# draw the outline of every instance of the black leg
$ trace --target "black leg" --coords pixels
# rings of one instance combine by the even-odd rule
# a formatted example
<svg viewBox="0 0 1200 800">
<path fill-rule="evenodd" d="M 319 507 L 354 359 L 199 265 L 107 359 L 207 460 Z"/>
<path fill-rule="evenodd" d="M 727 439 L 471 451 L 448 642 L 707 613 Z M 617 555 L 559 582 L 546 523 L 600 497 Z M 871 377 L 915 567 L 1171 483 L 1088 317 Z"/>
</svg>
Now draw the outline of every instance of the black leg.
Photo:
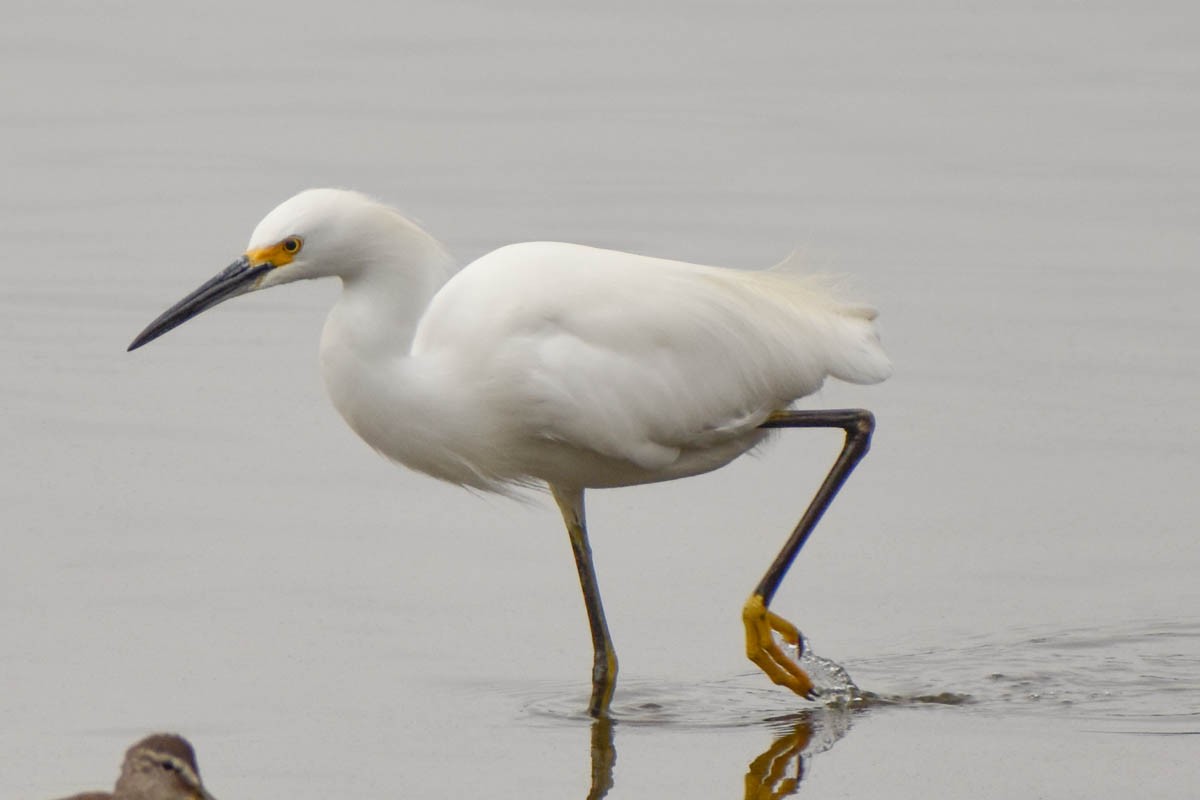
<svg viewBox="0 0 1200 800">
<path fill-rule="evenodd" d="M 594 647 L 593 677 L 593 688 L 588 710 L 590 715 L 597 718 L 607 716 L 615 686 L 618 668 L 615 650 L 607 626 L 587 535 L 582 490 L 567 490 L 551 485 L 552 492 L 558 504 L 568 531 L 579 576 Z"/>
<path fill-rule="evenodd" d="M 868 451 L 875 424 L 873 415 L 868 411 L 860 409 L 841 410 L 787 411 L 774 413 L 761 428 L 842 428 L 846 434 L 842 451 L 793 532 L 756 588 L 755 593 L 762 596 L 765 604 L 769 604 L 794 559 L 846 480 L 857 464 Z"/>
<path fill-rule="evenodd" d="M 744 607 L 743 615 L 747 636 L 747 655 L 776 683 L 787 686 L 797 693 L 810 698 L 816 695 L 808 675 L 779 648 L 771 631 L 777 632 L 788 642 L 799 647 L 802 643 L 799 631 L 788 621 L 766 609 L 796 556 L 855 466 L 868 451 L 874 426 L 874 417 L 869 411 L 858 409 L 841 410 L 784 411 L 773 414 L 762 426 L 768 428 L 842 428 L 846 433 L 843 449 L 799 522 Z"/>
</svg>

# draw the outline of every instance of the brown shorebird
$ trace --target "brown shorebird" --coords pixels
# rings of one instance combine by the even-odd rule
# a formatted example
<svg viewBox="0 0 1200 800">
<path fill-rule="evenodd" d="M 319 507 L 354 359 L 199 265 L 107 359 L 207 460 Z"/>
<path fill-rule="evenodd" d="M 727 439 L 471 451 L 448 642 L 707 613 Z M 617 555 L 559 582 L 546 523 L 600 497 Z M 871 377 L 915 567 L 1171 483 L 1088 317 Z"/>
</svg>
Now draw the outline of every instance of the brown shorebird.
<svg viewBox="0 0 1200 800">
<path fill-rule="evenodd" d="M 153 734 L 136 743 L 127 750 L 121 773 L 112 792 L 90 792 L 74 795 L 63 800 L 215 800 L 202 785 L 193 749 L 187 740 L 175 734 Z"/>
</svg>

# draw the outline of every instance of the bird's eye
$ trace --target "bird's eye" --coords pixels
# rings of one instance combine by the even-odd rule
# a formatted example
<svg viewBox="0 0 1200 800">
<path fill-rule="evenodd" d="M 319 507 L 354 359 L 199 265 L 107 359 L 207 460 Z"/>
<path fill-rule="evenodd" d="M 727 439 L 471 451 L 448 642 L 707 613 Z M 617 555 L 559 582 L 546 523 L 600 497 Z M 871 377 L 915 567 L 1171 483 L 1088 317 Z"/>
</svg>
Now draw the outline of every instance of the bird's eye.
<svg viewBox="0 0 1200 800">
<path fill-rule="evenodd" d="M 303 240 L 299 237 L 293 236 L 294 237 L 289 237 L 282 242 L 282 247 L 285 252 L 292 254 L 299 252 L 303 244 Z"/>
<path fill-rule="evenodd" d="M 160 767 L 164 770 L 172 772 L 178 771 L 178 767 L 173 763 L 168 761 L 160 762 Z"/>
</svg>

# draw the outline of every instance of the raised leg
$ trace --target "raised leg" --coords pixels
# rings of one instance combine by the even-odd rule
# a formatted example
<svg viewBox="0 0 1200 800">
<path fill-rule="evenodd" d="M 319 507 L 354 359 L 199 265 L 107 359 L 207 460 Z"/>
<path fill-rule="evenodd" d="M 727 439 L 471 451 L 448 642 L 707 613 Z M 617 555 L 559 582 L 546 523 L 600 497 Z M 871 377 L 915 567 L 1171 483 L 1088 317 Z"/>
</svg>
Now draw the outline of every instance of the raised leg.
<svg viewBox="0 0 1200 800">
<path fill-rule="evenodd" d="M 569 490 L 551 485 L 552 492 L 559 507 L 568 531 L 576 563 L 592 636 L 594 655 L 592 679 L 593 685 L 588 711 L 591 716 L 599 718 L 607 715 L 615 686 L 618 669 L 617 658 L 607 626 L 587 535 L 582 490 Z"/>
<path fill-rule="evenodd" d="M 869 411 L 858 409 L 842 410 L 782 411 L 772 415 L 761 427 L 776 428 L 842 428 L 846 435 L 842 451 L 799 522 L 743 608 L 747 655 L 773 681 L 809 699 L 817 695 L 811 680 L 798 663 L 787 655 L 775 640 L 774 632 L 790 644 L 801 648 L 802 640 L 798 629 L 788 621 L 768 610 L 768 606 L 794 559 L 855 466 L 868 451 L 875 418 Z"/>
</svg>

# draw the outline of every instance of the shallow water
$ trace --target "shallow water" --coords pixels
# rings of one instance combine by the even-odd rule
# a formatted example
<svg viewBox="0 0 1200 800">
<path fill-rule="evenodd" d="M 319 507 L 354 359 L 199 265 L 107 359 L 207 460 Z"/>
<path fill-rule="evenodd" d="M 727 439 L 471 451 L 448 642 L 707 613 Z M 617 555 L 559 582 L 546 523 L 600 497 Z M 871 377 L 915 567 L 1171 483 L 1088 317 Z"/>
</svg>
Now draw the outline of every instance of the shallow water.
<svg viewBox="0 0 1200 800">
<path fill-rule="evenodd" d="M 1199 395 L 1200 89 L 1194 8 L 1187 4 L 828 4 L 438 5 L 211 3 L 192 16 L 164 4 L 59 2 L 11 9 L 0 29 L 0 235 L 5 243 L 0 310 L 3 548 L 0 564 L 0 797 L 53 797 L 112 783 L 123 747 L 152 729 L 179 729 L 195 742 L 206 781 L 217 797 L 726 797 L 779 795 L 862 797 L 1191 797 L 1200 783 L 1200 550 L 1196 537 L 1200 429 L 1189 417 Z M 810 405 L 871 407 L 880 422 L 873 449 L 806 547 L 773 606 L 801 626 L 819 656 L 845 667 L 859 691 L 847 702 L 807 704 L 772 686 L 743 660 L 739 610 L 838 449 L 834 434 L 785 432 L 759 454 L 706 477 L 589 496 L 594 550 L 623 670 L 611 727 L 585 718 L 590 647 L 567 541 L 551 504 L 475 497 L 384 464 L 347 432 L 323 396 L 313 351 L 335 285 L 298 286 L 224 305 L 133 355 L 123 349 L 144 324 L 239 253 L 256 220 L 295 189 L 349 185 L 397 202 L 466 260 L 511 240 L 560 239 L 743 268 L 773 263 L 798 246 L 808 264 L 845 274 L 878 307 L 897 376 L 879 387 L 828 386 Z"/>
<path fill-rule="evenodd" d="M 1131 622 L 1123 625 L 1034 633 L 1024 632 L 1005 640 L 973 636 L 957 646 L 890 655 L 856 665 L 858 675 L 873 676 L 904 686 L 909 692 L 895 695 L 881 694 L 871 702 L 909 702 L 942 697 L 959 699 L 976 711 L 989 714 L 1036 713 L 1101 722 L 1115 730 L 1128 722 L 1127 732 L 1168 733 L 1200 734 L 1200 623 L 1189 620 Z M 921 694 L 921 686 L 939 694 Z"/>
<path fill-rule="evenodd" d="M 979 636 L 953 647 L 897 652 L 853 663 L 854 680 L 845 665 L 807 653 L 802 662 L 821 692 L 821 699 L 803 705 L 802 712 L 780 715 L 779 693 L 764 685 L 756 672 L 692 685 L 653 681 L 625 685 L 612 715 L 620 725 L 707 728 L 750 726 L 791 718 L 793 714 L 859 713 L 891 707 L 962 706 L 965 713 L 992 715 L 1048 715 L 1106 723 L 1105 728 L 1130 723 L 1127 733 L 1200 734 L 1200 624 L 1174 621 L 1014 636 L 1004 640 Z M 560 687 L 541 687 L 524 697 L 523 710 L 538 717 L 568 721 L 586 720 L 586 694 Z M 1146 730 L 1133 730 L 1141 722 Z"/>
<path fill-rule="evenodd" d="M 1122 746 L 1135 760 L 1153 752 L 1160 774 L 1150 788 L 1185 797 L 1195 776 L 1193 737 L 1200 735 L 1200 625 L 1194 622 L 1168 621 L 1061 631 L 1020 632 L 1007 638 L 976 636 L 956 647 L 897 652 L 854 664 L 854 673 L 869 684 L 904 688 L 878 692 L 844 681 L 850 676 L 838 664 L 807 654 L 804 662 L 824 695 L 820 701 L 782 714 L 779 699 L 755 674 L 695 684 L 645 683 L 626 686 L 614 708 L 613 723 L 591 723 L 581 711 L 587 695 L 548 687 L 511 694 L 523 700 L 522 712 L 536 723 L 592 726 L 593 792 L 614 782 L 617 746 L 627 732 L 647 728 L 662 733 L 710 734 L 736 728 L 770 731 L 774 738 L 746 767 L 747 798 L 796 791 L 814 768 L 814 758 L 834 747 L 858 725 L 873 725 L 884 713 L 919 715 L 903 721 L 936 750 L 946 746 L 940 729 L 948 718 L 933 721 L 920 715 L 942 708 L 957 715 L 949 726 L 974 724 L 976 729 L 1018 729 L 1030 749 L 1054 748 L 1056 736 L 1097 741 L 1096 751 L 1104 751 L 1101 736 L 1146 737 L 1147 747 Z M 1071 769 L 1086 769 L 1093 780 L 1109 774 L 1117 783 L 1103 791 L 1124 791 L 1121 777 L 1111 775 L 1115 770 L 1090 760 L 1083 763 L 1060 763 L 1060 771 L 1048 785 L 1079 786 Z M 937 785 L 937 775 L 965 768 L 981 771 L 969 761 L 928 770 L 928 785 Z M 1038 720 L 1049 720 L 1049 728 L 1034 733 Z"/>
</svg>

